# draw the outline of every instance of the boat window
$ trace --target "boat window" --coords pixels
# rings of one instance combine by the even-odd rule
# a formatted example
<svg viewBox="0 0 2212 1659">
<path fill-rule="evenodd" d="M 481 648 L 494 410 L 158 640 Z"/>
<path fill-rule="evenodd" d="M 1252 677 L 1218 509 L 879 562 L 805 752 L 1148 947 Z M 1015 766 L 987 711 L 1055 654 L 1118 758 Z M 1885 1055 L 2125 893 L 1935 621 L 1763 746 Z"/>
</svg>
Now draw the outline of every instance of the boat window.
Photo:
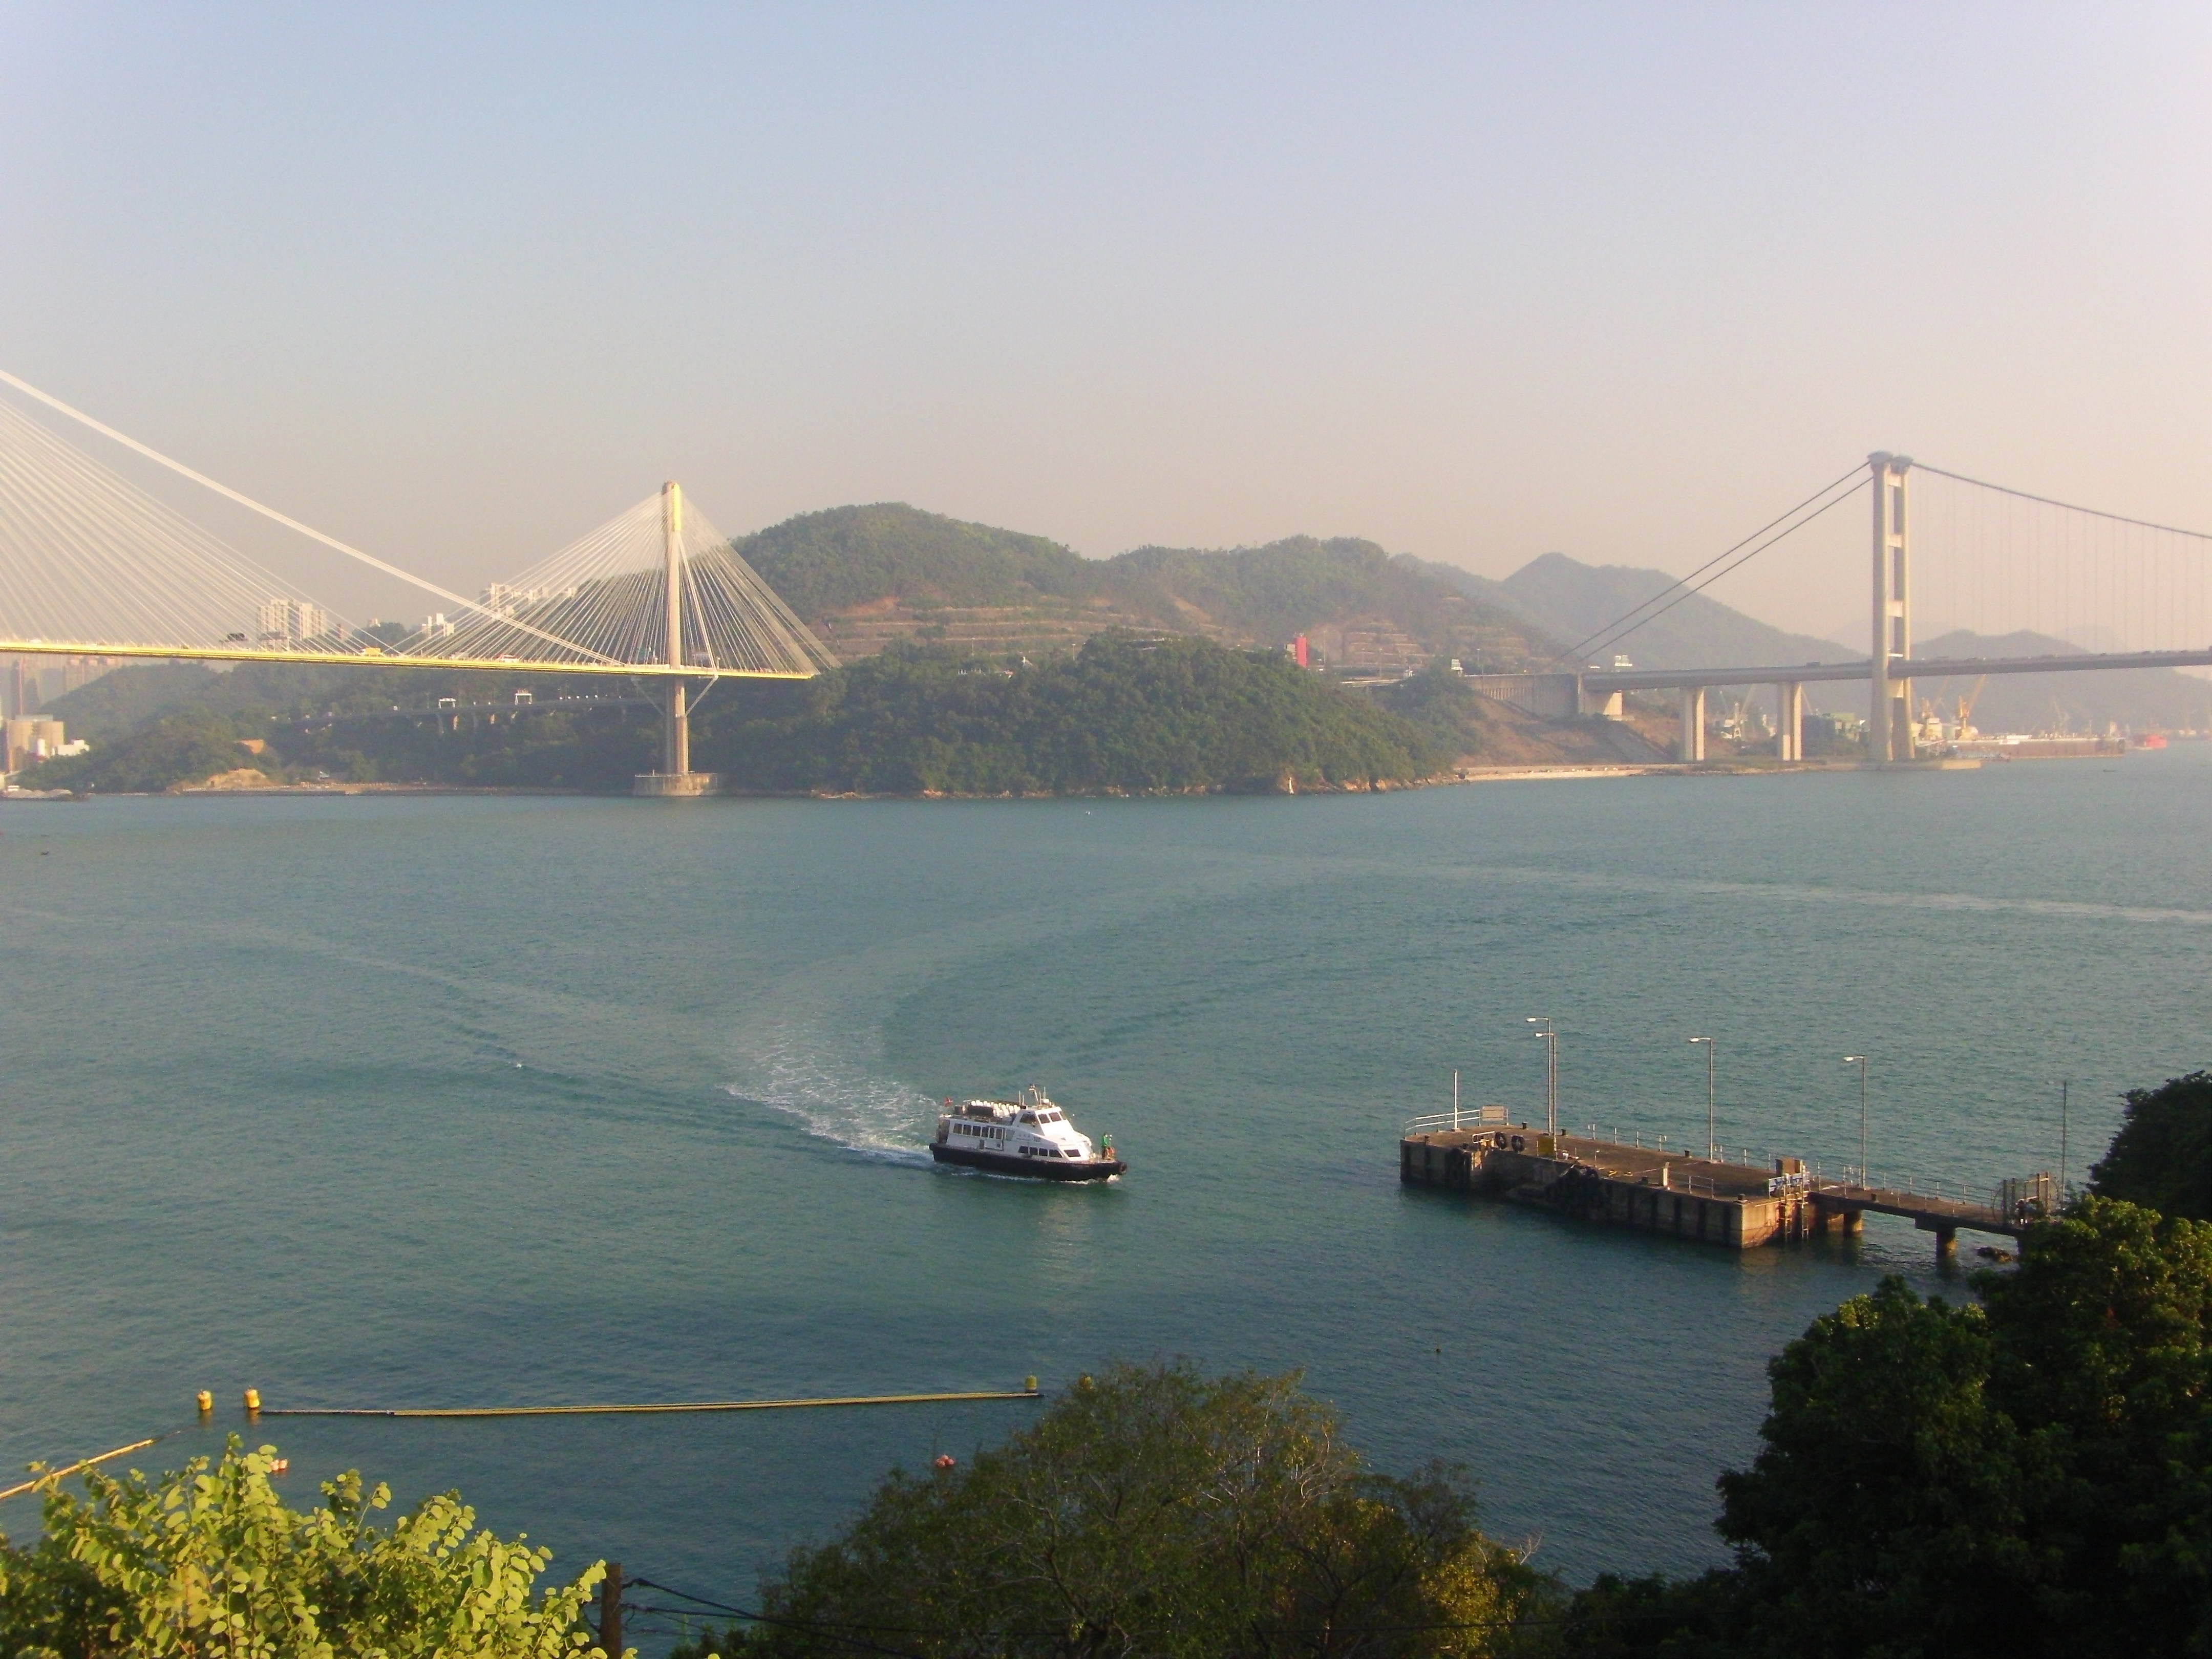
<svg viewBox="0 0 2212 1659">
<path fill-rule="evenodd" d="M 1024 1111 L 1021 1115 L 1020 1121 L 1026 1123 L 1032 1123 L 1038 1121 L 1036 1114 Z"/>
</svg>

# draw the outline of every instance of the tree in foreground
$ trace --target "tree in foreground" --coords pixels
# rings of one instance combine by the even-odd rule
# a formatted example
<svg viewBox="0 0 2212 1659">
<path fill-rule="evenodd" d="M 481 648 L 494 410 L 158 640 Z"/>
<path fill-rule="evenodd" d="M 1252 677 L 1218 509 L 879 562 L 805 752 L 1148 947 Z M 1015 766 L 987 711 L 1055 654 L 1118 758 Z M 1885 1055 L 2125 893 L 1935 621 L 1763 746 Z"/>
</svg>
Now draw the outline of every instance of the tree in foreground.
<svg viewBox="0 0 2212 1659">
<path fill-rule="evenodd" d="M 1299 1390 L 1296 1376 L 1206 1378 L 1182 1364 L 1118 1369 L 1079 1383 L 1035 1425 L 962 1468 L 914 1477 L 895 1470 L 843 1537 L 798 1553 L 763 1591 L 768 1623 L 755 1626 L 744 1651 L 779 1656 L 852 1655 L 869 1647 L 927 1658 L 1117 1656 L 1232 1659 L 1238 1656 L 1481 1656 L 1498 1653 L 1547 1585 L 1514 1552 L 1478 1531 L 1471 1495 L 1449 1471 L 1433 1469 L 1410 1481 L 1375 1475 L 1341 1439 L 1334 1412 Z"/>
<path fill-rule="evenodd" d="M 2212 1654 L 2212 1227 L 2093 1195 L 2023 1237 L 2017 1272 L 1977 1274 L 1979 1307 L 1922 1298 L 1896 1279 L 1818 1320 L 1771 1364 L 1771 1402 L 1752 1468 L 1723 1476 L 1721 1533 L 1738 1548 L 1738 1567 L 1688 1584 L 1604 1583 L 1576 1598 L 1561 1650 L 1590 1656 L 1735 1654 L 1949 1658 Z"/>
<path fill-rule="evenodd" d="M 2200 1071 L 2172 1079 L 2155 1090 L 2135 1090 L 2126 1092 L 2124 1118 L 2103 1160 L 2091 1169 L 2091 1185 L 2098 1194 L 2146 1206 L 2172 1216 L 2212 1222 L 2212 1073 Z"/>
<path fill-rule="evenodd" d="M 124 1655 L 165 1659 L 574 1659 L 595 1652 L 579 1613 L 604 1569 L 596 1564 L 573 1583 L 532 1595 L 550 1553 L 473 1529 L 475 1515 L 453 1493 L 431 1498 L 380 1531 L 372 1519 L 390 1500 L 385 1486 L 366 1492 L 356 1472 L 323 1485 L 324 1504 L 302 1513 L 286 1507 L 268 1479 L 274 1449 L 245 1453 L 234 1437 L 219 1462 L 202 1458 L 151 1482 L 135 1473 L 118 1480 L 88 1472 L 82 1501 L 55 1487 L 46 1496 L 43 1539 L 21 1550 L 0 1542 L 0 1659 L 100 1659 Z"/>
</svg>

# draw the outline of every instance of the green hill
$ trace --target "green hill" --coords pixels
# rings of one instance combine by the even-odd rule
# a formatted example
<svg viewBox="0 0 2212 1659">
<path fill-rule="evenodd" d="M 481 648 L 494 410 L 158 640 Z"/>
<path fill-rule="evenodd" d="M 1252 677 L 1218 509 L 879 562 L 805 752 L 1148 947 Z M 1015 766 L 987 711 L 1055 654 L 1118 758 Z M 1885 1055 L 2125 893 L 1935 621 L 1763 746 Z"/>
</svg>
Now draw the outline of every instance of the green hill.
<svg viewBox="0 0 2212 1659">
<path fill-rule="evenodd" d="M 933 641 L 1008 658 L 1073 650 L 1092 634 L 1111 629 L 1195 634 L 1235 646 L 1277 646 L 1304 632 L 1339 666 L 1413 666 L 1439 654 L 1479 658 L 1488 666 L 1517 667 L 1550 655 L 1557 644 L 1462 573 L 1395 555 L 1363 538 L 1293 537 L 1257 547 L 1210 550 L 1149 546 L 1103 560 L 1088 560 L 1046 538 L 932 514 L 898 502 L 805 514 L 740 540 L 738 550 L 842 657 L 868 656 L 897 639 Z"/>
<path fill-rule="evenodd" d="M 1090 562 L 1047 538 L 954 520 L 896 502 L 841 507 L 801 515 L 738 540 L 737 550 L 801 617 L 811 623 L 888 598 L 929 606 L 1003 606 L 1087 597 L 1099 591 Z"/>
<path fill-rule="evenodd" d="M 1246 792 L 1408 782 L 1438 770 L 1452 752 L 1428 732 L 1293 665 L 1278 652 L 1238 652 L 1199 638 L 1144 640 L 1100 635 L 1075 655 L 1012 671 L 986 666 L 950 648 L 899 646 L 809 684 L 752 687 L 710 710 L 694 736 L 694 764 L 722 772 L 729 787 L 744 790 L 966 794 L 1188 791 Z"/>
<path fill-rule="evenodd" d="M 1014 793 L 1357 787 L 1412 781 L 1441 769 L 1457 752 L 1450 726 L 1409 721 L 1270 653 L 1246 653 L 1192 637 L 1095 636 L 1078 653 L 1012 670 L 952 647 L 902 644 L 805 683 L 722 683 L 694 722 L 694 763 L 746 791 L 893 793 Z M 97 739 L 91 753 L 30 768 L 27 786 L 100 792 L 155 792 L 234 772 L 276 783 L 318 780 L 628 793 L 633 775 L 656 764 L 659 714 L 646 699 L 618 696 L 623 684 L 415 670 L 264 665 L 185 678 L 153 665 L 120 670 L 55 705 L 65 720 L 76 698 L 111 708 L 184 691 L 128 731 Z M 532 690 L 531 705 L 514 704 L 517 689 Z"/>
</svg>

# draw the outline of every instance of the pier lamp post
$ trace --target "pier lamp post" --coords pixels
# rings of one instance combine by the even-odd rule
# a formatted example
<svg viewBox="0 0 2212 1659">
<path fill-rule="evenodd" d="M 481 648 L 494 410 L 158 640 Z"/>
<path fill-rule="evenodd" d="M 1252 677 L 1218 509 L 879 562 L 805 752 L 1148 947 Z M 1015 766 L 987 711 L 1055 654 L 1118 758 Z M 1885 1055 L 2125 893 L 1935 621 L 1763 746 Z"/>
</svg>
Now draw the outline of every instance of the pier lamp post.
<svg viewBox="0 0 2212 1659">
<path fill-rule="evenodd" d="M 1844 1061 L 1846 1065 L 1856 1064 L 1859 1069 L 1859 1089 L 1861 1129 L 1860 1139 L 1861 1163 L 1859 1168 L 1862 1186 L 1871 1190 L 1870 1178 L 1867 1166 L 1867 1076 L 1868 1057 L 1863 1054 L 1845 1055 Z"/>
<path fill-rule="evenodd" d="M 1703 1045 L 1706 1048 L 1708 1060 L 1708 1091 L 1709 1126 L 1707 1158 L 1717 1163 L 1720 1157 L 1717 1138 L 1717 1046 L 1715 1038 L 1710 1036 L 1692 1036 L 1686 1040 L 1692 1045 Z"/>
<path fill-rule="evenodd" d="M 1553 1019 L 1548 1017 L 1527 1017 L 1526 1023 L 1540 1027 L 1536 1033 L 1547 1044 L 1547 1133 L 1556 1137 L 1557 1099 L 1557 1035 Z"/>
</svg>

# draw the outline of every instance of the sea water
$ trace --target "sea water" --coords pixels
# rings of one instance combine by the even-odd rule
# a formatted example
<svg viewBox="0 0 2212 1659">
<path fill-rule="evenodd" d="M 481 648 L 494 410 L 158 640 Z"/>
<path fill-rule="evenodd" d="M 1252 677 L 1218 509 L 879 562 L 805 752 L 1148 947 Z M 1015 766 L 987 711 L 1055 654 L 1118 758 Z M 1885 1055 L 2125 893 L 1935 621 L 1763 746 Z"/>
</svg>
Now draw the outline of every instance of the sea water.
<svg viewBox="0 0 2212 1659">
<path fill-rule="evenodd" d="M 1733 1254 L 1398 1184 L 1395 1143 L 1408 1117 L 1492 1102 L 1540 1119 L 1546 1054 L 1528 1016 L 1557 1021 L 1561 1123 L 1702 1147 L 1713 1036 L 1719 1138 L 1731 1149 L 1856 1163 L 1863 1052 L 1875 1178 L 1989 1186 L 2061 1162 L 2060 1082 L 2070 1079 L 2068 1171 L 2078 1182 L 2116 1125 L 2120 1092 L 2205 1064 L 2212 747 L 1954 772 L 1521 781 L 1358 797 L 939 803 L 401 797 L 123 799 L 0 808 L 0 1463 L 66 1459 L 162 1432 L 130 1466 L 167 1468 L 237 1432 L 282 1448 L 295 1502 L 347 1466 L 391 1481 L 401 1501 L 457 1486 L 489 1525 L 552 1547 L 560 1572 L 605 1556 L 656 1581 L 744 1604 L 765 1568 L 850 1517 L 886 1469 L 985 1446 L 1037 1414 L 1026 1401 L 687 1416 L 444 1421 L 239 1416 L 245 1387 L 271 1406 L 408 1407 L 738 1399 L 1060 1386 L 1118 1359 L 1302 1372 L 1379 1468 L 1459 1462 L 1480 1486 L 1485 1523 L 1562 1573 L 1694 1570 L 1720 1559 L 1714 1477 L 1755 1453 L 1768 1357 L 1814 1317 L 1891 1272 L 1956 1297 L 1926 1235 L 1876 1218 L 1863 1239 Z M 939 1102 L 1039 1084 L 1131 1165 L 1111 1186 L 1047 1186 L 934 1168 L 925 1153 Z M 35 1498 L 0 1503 L 0 1529 L 35 1531 Z"/>
</svg>

